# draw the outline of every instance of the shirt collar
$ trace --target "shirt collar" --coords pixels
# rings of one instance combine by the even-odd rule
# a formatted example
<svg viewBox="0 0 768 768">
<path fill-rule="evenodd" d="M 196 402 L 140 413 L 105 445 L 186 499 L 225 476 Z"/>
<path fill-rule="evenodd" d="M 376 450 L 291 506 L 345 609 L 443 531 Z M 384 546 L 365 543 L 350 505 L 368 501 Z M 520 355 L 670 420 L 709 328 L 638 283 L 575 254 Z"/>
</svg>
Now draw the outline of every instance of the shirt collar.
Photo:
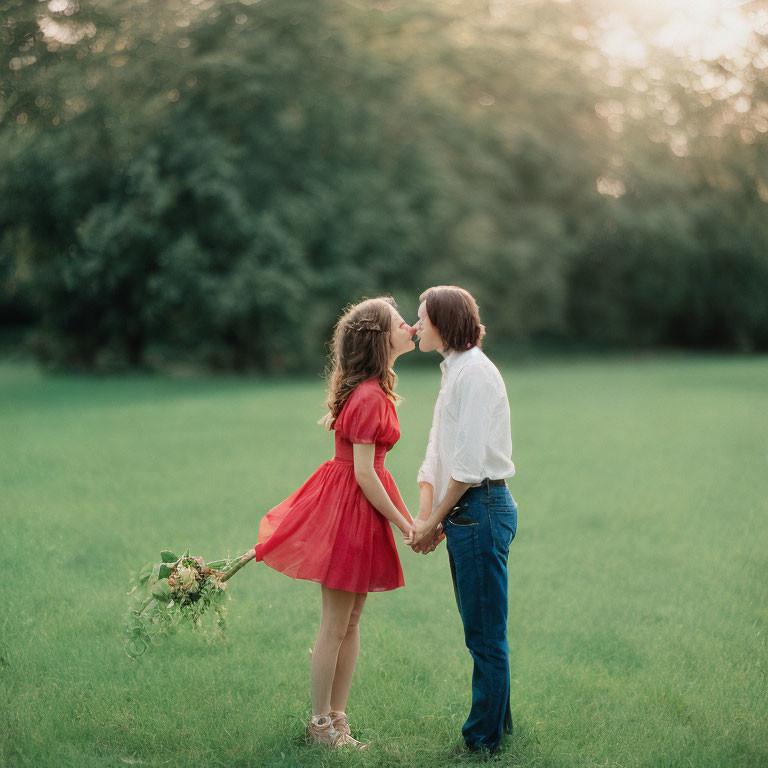
<svg viewBox="0 0 768 768">
<path fill-rule="evenodd" d="M 468 350 L 457 351 L 453 350 L 440 364 L 441 369 L 444 374 L 454 370 L 458 371 L 467 361 L 473 358 L 480 352 L 479 348 L 475 346 Z"/>
</svg>

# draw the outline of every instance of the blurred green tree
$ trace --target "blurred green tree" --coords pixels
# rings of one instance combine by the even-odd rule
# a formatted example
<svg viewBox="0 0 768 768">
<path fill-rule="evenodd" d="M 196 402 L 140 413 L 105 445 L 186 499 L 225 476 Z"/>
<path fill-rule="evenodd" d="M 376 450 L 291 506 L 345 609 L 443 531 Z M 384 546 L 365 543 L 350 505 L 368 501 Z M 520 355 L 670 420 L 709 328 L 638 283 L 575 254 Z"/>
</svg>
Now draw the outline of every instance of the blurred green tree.
<svg viewBox="0 0 768 768">
<path fill-rule="evenodd" d="M 340 307 L 362 295 L 392 292 L 412 314 L 419 289 L 435 283 L 457 282 L 474 291 L 494 341 L 553 335 L 619 344 L 765 349 L 768 342 L 765 294 L 768 290 L 766 153 L 768 58 L 764 39 L 755 33 L 739 59 L 698 60 L 658 49 L 650 64 L 619 60 L 603 42 L 607 6 L 556 2 L 448 4 L 425 0 L 360 3 L 301 0 L 202 0 L 198 3 L 72 0 L 0 0 L 0 158 L 0 319 L 36 322 L 36 352 L 48 363 L 93 368 L 146 365 L 173 358 L 230 369 L 290 370 L 316 364 Z"/>
</svg>

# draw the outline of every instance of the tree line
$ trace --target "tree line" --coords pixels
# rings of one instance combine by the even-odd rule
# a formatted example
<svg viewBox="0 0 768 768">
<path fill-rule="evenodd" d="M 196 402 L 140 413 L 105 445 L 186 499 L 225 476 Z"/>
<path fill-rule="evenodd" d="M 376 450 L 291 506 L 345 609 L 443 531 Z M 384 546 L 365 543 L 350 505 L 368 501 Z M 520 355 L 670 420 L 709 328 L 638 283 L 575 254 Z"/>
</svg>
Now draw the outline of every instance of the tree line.
<svg viewBox="0 0 768 768">
<path fill-rule="evenodd" d="M 360 296 L 389 292 L 414 304 L 420 288 L 454 282 L 472 290 L 495 340 L 551 339 L 631 346 L 676 346 L 747 351 L 768 349 L 768 153 L 768 51 L 757 30 L 740 57 L 699 61 L 659 48 L 645 64 L 618 60 L 598 43 L 607 4 L 510 3 L 503 15 L 486 2 L 255 0 L 125 2 L 0 0 L 0 71 L 0 323 L 30 327 L 29 344 L 46 364 L 91 369 L 138 366 L 179 359 L 218 369 L 292 371 L 316 362 L 341 307 Z"/>
</svg>

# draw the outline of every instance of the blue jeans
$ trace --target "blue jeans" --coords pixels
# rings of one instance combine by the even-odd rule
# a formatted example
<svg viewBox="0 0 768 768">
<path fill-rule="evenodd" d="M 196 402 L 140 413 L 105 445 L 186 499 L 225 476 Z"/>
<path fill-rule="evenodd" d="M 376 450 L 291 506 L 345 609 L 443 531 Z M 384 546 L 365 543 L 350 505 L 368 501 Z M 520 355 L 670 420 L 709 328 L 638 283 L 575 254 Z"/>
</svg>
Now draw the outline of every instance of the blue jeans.
<svg viewBox="0 0 768 768">
<path fill-rule="evenodd" d="M 511 733 L 509 650 L 507 638 L 508 588 L 507 566 L 508 550 L 517 530 L 517 506 L 507 486 L 483 486 L 469 489 L 462 497 L 454 513 L 444 520 L 444 528 L 451 572 L 458 609 L 463 623 L 466 643 L 474 662 L 471 710 L 462 730 L 468 748 L 495 751 L 504 732 Z"/>
</svg>

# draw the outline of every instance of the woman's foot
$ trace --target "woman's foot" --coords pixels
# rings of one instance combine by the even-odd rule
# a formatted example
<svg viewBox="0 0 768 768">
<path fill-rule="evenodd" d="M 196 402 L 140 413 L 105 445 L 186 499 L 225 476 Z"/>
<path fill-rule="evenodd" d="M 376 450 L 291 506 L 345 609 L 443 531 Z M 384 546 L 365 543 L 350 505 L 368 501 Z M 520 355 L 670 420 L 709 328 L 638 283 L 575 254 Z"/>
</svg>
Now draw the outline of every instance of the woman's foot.
<svg viewBox="0 0 768 768">
<path fill-rule="evenodd" d="M 351 736 L 351 730 L 349 724 L 348 718 L 345 712 L 334 710 L 330 710 L 329 715 L 332 721 L 333 726 L 341 736 L 343 744 L 349 745 L 361 750 L 366 748 L 367 744 L 362 743 Z"/>
<path fill-rule="evenodd" d="M 344 742 L 343 737 L 335 727 L 329 715 L 319 716 L 316 715 L 311 718 L 306 730 L 305 739 L 308 744 L 324 744 L 333 747 L 341 746 Z"/>
</svg>

